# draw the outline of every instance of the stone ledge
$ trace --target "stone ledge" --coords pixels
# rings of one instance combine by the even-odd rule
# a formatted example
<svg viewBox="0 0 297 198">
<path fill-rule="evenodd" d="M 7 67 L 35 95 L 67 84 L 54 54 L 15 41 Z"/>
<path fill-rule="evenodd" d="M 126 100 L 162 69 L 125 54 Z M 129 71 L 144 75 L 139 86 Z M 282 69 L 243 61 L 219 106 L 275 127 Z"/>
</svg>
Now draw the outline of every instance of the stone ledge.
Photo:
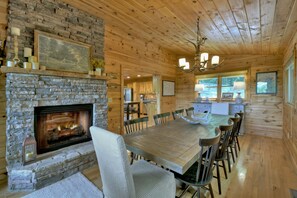
<svg viewBox="0 0 297 198">
<path fill-rule="evenodd" d="M 15 191 L 29 191 L 38 189 L 51 184 L 94 165 L 98 162 L 97 161 L 92 141 L 75 145 L 53 152 L 53 155 L 45 159 L 40 160 L 24 166 L 9 168 L 8 166 L 9 184 L 10 190 Z"/>
<path fill-rule="evenodd" d="M 54 76 L 65 77 L 78 78 L 95 79 L 102 80 L 106 80 L 108 79 L 107 76 L 99 76 L 86 74 L 80 73 L 71 72 L 61 71 L 43 70 L 39 70 L 27 69 L 16 67 L 10 67 L 2 66 L 1 68 L 1 72 L 4 73 L 14 73 L 27 74 L 31 74 L 49 76 Z"/>
</svg>

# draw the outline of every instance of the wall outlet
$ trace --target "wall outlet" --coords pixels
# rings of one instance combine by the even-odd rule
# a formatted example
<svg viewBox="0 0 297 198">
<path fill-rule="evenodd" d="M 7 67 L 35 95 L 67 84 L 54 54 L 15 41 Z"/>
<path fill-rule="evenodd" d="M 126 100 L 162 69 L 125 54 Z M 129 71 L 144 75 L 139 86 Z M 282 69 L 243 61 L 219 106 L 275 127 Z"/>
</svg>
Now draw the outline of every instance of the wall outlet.
<svg viewBox="0 0 297 198">
<path fill-rule="evenodd" d="M 108 103 L 111 103 L 112 102 L 112 98 L 108 98 Z"/>
</svg>

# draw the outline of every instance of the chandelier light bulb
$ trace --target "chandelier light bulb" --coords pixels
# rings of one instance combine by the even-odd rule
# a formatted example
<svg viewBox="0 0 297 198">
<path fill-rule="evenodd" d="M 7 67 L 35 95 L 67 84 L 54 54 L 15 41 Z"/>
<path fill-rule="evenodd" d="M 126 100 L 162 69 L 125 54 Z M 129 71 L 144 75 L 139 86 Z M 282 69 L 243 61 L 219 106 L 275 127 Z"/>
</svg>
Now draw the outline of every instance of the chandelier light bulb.
<svg viewBox="0 0 297 198">
<path fill-rule="evenodd" d="M 214 65 L 218 65 L 219 63 L 219 56 L 213 56 L 212 59 L 211 64 Z"/>
<path fill-rule="evenodd" d="M 186 59 L 184 58 L 180 58 L 179 61 L 179 66 L 182 67 L 186 65 Z"/>
<path fill-rule="evenodd" d="M 190 69 L 190 65 L 189 62 L 186 62 L 185 64 L 184 71 L 186 69 Z"/>
<path fill-rule="evenodd" d="M 208 53 L 202 53 L 200 59 L 201 62 L 205 62 L 208 61 Z"/>
</svg>

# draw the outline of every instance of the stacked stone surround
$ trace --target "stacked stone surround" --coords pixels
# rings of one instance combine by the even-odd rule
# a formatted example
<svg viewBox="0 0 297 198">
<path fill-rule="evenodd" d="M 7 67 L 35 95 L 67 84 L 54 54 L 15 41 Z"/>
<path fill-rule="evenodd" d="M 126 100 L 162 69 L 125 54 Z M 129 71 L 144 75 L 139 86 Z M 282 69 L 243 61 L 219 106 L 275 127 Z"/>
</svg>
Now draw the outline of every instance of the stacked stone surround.
<svg viewBox="0 0 297 198">
<path fill-rule="evenodd" d="M 73 40 L 92 45 L 92 57 L 104 58 L 104 24 L 103 20 L 71 6 L 59 0 L 9 0 L 8 9 L 8 36 L 11 36 L 11 27 L 17 27 L 21 29 L 21 34 L 18 38 L 19 48 L 18 54 L 20 59 L 24 60 L 23 55 L 24 47 L 34 48 L 34 30 L 37 30 L 49 33 Z M 10 59 L 14 57 L 13 39 L 7 38 L 7 59 Z"/>
<path fill-rule="evenodd" d="M 6 132 L 6 151 L 7 169 L 9 177 L 9 188 L 12 190 L 28 190 L 37 189 L 68 176 L 75 172 L 82 170 L 83 168 L 92 166 L 96 161 L 96 157 L 92 146 L 92 142 L 85 143 L 59 150 L 59 154 L 55 152 L 47 158 L 36 162 L 31 165 L 22 166 L 22 143 L 28 133 L 34 136 L 34 107 L 41 106 L 72 105 L 70 104 L 93 104 L 93 125 L 98 126 L 103 128 L 107 128 L 107 88 L 105 80 L 75 78 L 37 75 L 33 74 L 25 74 L 7 73 L 6 84 L 7 113 Z M 83 147 L 78 146 L 83 144 Z"/>
</svg>

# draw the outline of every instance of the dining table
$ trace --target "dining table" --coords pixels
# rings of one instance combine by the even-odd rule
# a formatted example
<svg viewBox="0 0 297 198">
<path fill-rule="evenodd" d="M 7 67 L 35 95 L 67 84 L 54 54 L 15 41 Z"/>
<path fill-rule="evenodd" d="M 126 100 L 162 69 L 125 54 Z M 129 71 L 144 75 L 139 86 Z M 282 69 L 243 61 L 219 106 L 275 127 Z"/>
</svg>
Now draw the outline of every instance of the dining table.
<svg viewBox="0 0 297 198">
<path fill-rule="evenodd" d="M 201 149 L 199 145 L 199 138 L 209 138 L 215 135 L 215 128 L 219 126 L 228 124 L 228 118 L 231 116 L 225 115 L 218 115 L 210 114 L 210 121 L 206 124 L 197 124 L 190 123 L 181 118 L 170 121 L 164 124 L 146 128 L 140 131 L 129 134 L 123 135 L 126 147 L 130 151 L 143 157 L 147 160 L 153 161 L 162 166 L 180 174 L 184 174 L 198 159 L 199 153 Z"/>
</svg>

